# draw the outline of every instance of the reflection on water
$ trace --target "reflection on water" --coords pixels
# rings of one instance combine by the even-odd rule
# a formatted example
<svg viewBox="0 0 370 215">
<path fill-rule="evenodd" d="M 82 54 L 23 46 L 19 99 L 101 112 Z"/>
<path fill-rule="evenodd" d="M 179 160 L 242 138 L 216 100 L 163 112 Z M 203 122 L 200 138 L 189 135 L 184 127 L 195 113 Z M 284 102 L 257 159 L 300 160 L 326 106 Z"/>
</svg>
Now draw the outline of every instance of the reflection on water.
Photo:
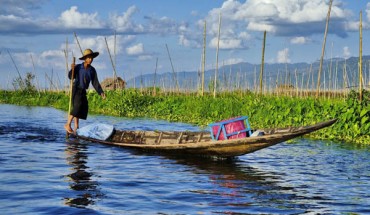
<svg viewBox="0 0 370 215">
<path fill-rule="evenodd" d="M 74 171 L 66 176 L 69 180 L 69 184 L 70 188 L 78 193 L 76 197 L 65 197 L 65 204 L 75 207 L 85 207 L 91 204 L 94 204 L 96 200 L 103 196 L 100 191 L 97 182 L 93 181 L 92 177 L 93 173 L 88 171 L 89 167 L 86 166 L 88 157 L 87 154 L 87 145 L 78 141 L 79 140 L 69 139 L 68 142 L 67 147 L 65 150 L 66 160 L 69 165 L 71 165 L 71 170 Z"/>
<path fill-rule="evenodd" d="M 128 149 L 70 140 L 66 143 L 64 127 L 66 113 L 52 108 L 30 108 L 0 104 L 0 210 L 2 214 L 230 214 L 370 214 L 369 204 L 370 176 L 370 147 L 300 139 L 294 144 L 281 144 L 231 160 L 215 161 L 207 159 L 176 157 L 144 153 Z M 161 121 L 128 119 L 100 116 L 89 116 L 89 120 L 81 122 L 87 124 L 97 122 L 113 124 L 119 129 L 189 130 L 194 131 L 199 128 L 188 125 Z"/>
<path fill-rule="evenodd" d="M 289 213 L 304 213 L 309 208 L 315 208 L 309 201 L 302 201 L 307 199 L 296 192 L 294 187 L 282 185 L 280 182 L 284 180 L 284 176 L 272 172 L 266 171 L 246 165 L 246 163 L 238 159 L 222 160 L 205 160 L 197 158 L 175 157 L 172 156 L 167 158 L 174 159 L 176 163 L 192 167 L 195 174 L 206 175 L 209 179 L 209 183 L 213 184 L 212 188 L 206 187 L 206 189 L 193 190 L 192 192 L 214 198 L 219 195 L 219 201 L 212 203 L 212 206 L 231 208 L 235 211 L 244 211 L 248 206 L 248 210 L 259 210 L 262 206 L 263 210 L 274 214 Z"/>
</svg>

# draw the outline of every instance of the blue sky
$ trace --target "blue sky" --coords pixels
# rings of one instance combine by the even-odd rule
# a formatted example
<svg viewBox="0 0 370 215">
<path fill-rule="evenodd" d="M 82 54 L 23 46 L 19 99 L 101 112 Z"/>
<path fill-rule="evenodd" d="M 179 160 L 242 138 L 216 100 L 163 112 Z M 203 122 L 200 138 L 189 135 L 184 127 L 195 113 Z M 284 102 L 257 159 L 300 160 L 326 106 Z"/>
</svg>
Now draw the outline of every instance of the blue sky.
<svg viewBox="0 0 370 215">
<path fill-rule="evenodd" d="M 110 0 L 101 1 L 87 0 L 0 0 L 0 71 L 2 75 L 0 88 L 12 88 L 11 81 L 19 75 L 8 53 L 11 54 L 21 75 L 35 71 L 38 87 L 46 85 L 45 77 L 51 78 L 63 87 L 66 83 L 66 61 L 64 51 L 68 52 L 68 65 L 72 60 L 72 54 L 78 57 L 82 56 L 74 36 L 74 31 L 83 49 L 90 48 L 101 53 L 93 64 L 98 72 L 100 81 L 113 75 L 113 71 L 106 45 L 105 39 L 113 56 L 116 46 L 114 59 L 118 75 L 126 79 L 155 71 L 156 59 L 158 59 L 158 74 L 172 71 L 166 47 L 168 45 L 175 71 L 196 71 L 200 69 L 203 43 L 203 25 L 207 22 L 206 69 L 214 68 L 216 64 L 216 54 L 219 14 L 221 14 L 221 27 L 219 57 L 219 65 L 242 62 L 261 63 L 261 55 L 263 31 L 267 31 L 265 63 L 280 63 L 315 62 L 320 58 L 329 1 L 325 0 L 211 0 L 162 0 L 152 1 L 144 0 L 126 1 Z M 363 28 L 363 55 L 370 55 L 369 37 L 370 19 L 370 2 L 361 0 L 333 0 L 325 58 L 336 57 L 346 58 L 359 55 L 359 14 L 362 10 Z M 68 39 L 68 50 L 65 44 Z"/>
</svg>

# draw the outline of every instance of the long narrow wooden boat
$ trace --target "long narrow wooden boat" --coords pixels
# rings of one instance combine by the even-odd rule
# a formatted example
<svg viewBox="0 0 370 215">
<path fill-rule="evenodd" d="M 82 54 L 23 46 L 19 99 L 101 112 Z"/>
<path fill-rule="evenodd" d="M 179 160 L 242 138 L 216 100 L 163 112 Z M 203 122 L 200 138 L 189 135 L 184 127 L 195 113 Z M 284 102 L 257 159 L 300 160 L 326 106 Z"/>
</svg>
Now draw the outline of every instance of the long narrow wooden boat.
<svg viewBox="0 0 370 215">
<path fill-rule="evenodd" d="M 261 136 L 248 137 L 236 139 L 229 139 L 216 141 L 212 139 L 210 132 L 191 132 L 187 131 L 181 132 L 149 131 L 140 131 L 114 130 L 111 136 L 106 141 L 80 135 L 76 135 L 79 139 L 110 145 L 147 151 L 165 153 L 185 155 L 228 157 L 240 156 L 246 154 L 251 153 L 264 148 L 310 133 L 329 126 L 336 122 L 337 118 L 332 120 L 321 122 L 313 125 L 297 127 L 292 127 L 277 129 L 257 129 L 265 134 Z"/>
</svg>

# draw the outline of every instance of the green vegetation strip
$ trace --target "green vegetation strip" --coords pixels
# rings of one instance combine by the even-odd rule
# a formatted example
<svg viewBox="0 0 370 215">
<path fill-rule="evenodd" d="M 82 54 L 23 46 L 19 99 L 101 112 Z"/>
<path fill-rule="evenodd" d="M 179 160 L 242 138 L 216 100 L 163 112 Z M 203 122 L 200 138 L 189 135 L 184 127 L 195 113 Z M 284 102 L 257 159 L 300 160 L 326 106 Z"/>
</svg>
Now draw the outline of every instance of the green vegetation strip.
<svg viewBox="0 0 370 215">
<path fill-rule="evenodd" d="M 307 125 L 334 118 L 338 118 L 338 122 L 328 128 L 310 134 L 310 138 L 333 140 L 365 144 L 370 144 L 370 93 L 365 90 L 363 102 L 359 102 L 357 93 L 352 91 L 347 99 L 325 99 L 272 96 L 262 96 L 251 93 L 245 94 L 235 92 L 222 94 L 215 98 L 211 95 L 199 96 L 191 94 L 171 94 L 159 93 L 155 96 L 137 90 L 130 89 L 122 91 L 106 91 L 107 99 L 103 101 L 94 91 L 88 92 L 89 108 L 90 114 L 98 114 L 132 118 L 139 117 L 189 123 L 201 126 L 206 126 L 210 123 L 236 116 L 248 115 L 252 128 L 264 128 Z M 0 103 L 33 106 L 50 106 L 67 111 L 69 102 L 68 94 L 64 92 L 40 92 L 8 91 L 2 90 L 0 94 Z"/>
</svg>

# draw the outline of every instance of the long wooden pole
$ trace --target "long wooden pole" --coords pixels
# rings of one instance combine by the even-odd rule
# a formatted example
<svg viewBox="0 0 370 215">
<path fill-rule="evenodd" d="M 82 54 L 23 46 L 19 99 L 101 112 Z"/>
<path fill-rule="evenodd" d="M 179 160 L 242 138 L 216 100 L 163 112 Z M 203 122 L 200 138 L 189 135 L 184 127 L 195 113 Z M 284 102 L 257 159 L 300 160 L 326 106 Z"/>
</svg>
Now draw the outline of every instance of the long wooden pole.
<svg viewBox="0 0 370 215">
<path fill-rule="evenodd" d="M 203 47 L 202 64 L 202 75 L 201 92 L 201 96 L 204 96 L 205 80 L 205 67 L 206 51 L 206 21 L 204 21 L 204 25 L 203 42 Z"/>
<path fill-rule="evenodd" d="M 71 113 L 72 101 L 72 93 L 73 87 L 74 71 L 74 65 L 71 69 L 71 73 L 70 86 L 70 91 L 69 95 L 70 93 L 69 97 L 70 95 L 69 103 L 69 107 L 67 117 L 67 121 Z M 69 135 L 68 131 L 67 133 L 66 131 L 66 139 L 68 139 Z M 75 63 L 75 57 L 73 57 L 73 66 Z"/>
<path fill-rule="evenodd" d="M 63 89 L 67 92 L 68 74 L 69 71 L 68 66 L 68 36 L 66 39 L 66 49 L 64 51 L 65 58 L 66 68 L 66 72 L 65 81 Z M 67 93 L 66 94 L 67 96 Z"/>
<path fill-rule="evenodd" d="M 74 67 L 71 68 L 71 72 L 70 87 L 70 94 L 69 92 L 70 96 L 69 94 L 70 98 L 69 103 L 68 115 L 69 115 L 71 111 L 72 101 L 72 91 L 73 87 L 74 71 Z M 75 57 L 73 57 L 73 64 L 75 64 Z"/>
<path fill-rule="evenodd" d="M 75 32 L 74 33 L 75 38 L 80 50 L 80 51 L 83 56 L 83 52 L 80 44 L 77 36 Z"/>
<path fill-rule="evenodd" d="M 154 79 L 153 90 L 154 90 L 153 95 L 156 96 L 156 84 L 157 86 L 156 79 L 157 74 L 158 60 L 158 56 L 156 59 L 156 63 L 154 75 Z"/>
<path fill-rule="evenodd" d="M 360 20 L 359 31 L 360 35 L 359 42 L 359 98 L 360 102 L 362 102 L 363 94 L 362 96 L 363 86 L 362 78 L 363 80 L 362 65 L 362 11 L 360 11 Z"/>
<path fill-rule="evenodd" d="M 262 96 L 263 86 L 263 80 L 264 64 L 264 56 L 265 52 L 266 36 L 266 31 L 264 31 L 263 45 L 262 50 L 262 59 L 260 73 L 260 93 Z"/>
<path fill-rule="evenodd" d="M 36 76 L 34 77 L 38 77 L 36 75 L 35 66 L 32 54 L 30 54 L 31 59 L 33 67 L 33 74 Z M 40 91 L 38 86 L 37 89 L 36 89 L 39 95 L 40 95 Z"/>
<path fill-rule="evenodd" d="M 19 81 L 21 82 L 19 82 L 21 90 L 23 90 L 25 86 L 23 85 L 25 85 L 23 81 L 22 77 L 16 64 L 12 56 L 9 51 L 8 49 L 7 51 L 17 71 L 19 77 Z"/>
<path fill-rule="evenodd" d="M 213 95 L 215 99 L 216 96 L 217 83 L 218 69 L 218 64 L 219 48 L 220 36 L 221 20 L 221 12 L 220 12 L 219 16 L 219 20 L 218 37 L 217 43 L 216 60 L 215 76 L 214 79 L 214 90 Z"/>
<path fill-rule="evenodd" d="M 105 41 L 108 53 L 110 58 L 114 73 L 113 76 L 113 90 L 117 89 L 116 88 L 116 82 L 117 76 L 115 64 L 113 61 L 110 51 L 106 37 L 105 36 Z"/>
<path fill-rule="evenodd" d="M 325 53 L 326 40 L 328 29 L 329 22 L 330 18 L 330 14 L 333 0 L 330 0 L 329 7 L 326 20 L 326 24 L 324 36 L 324 39 L 322 47 L 322 51 L 321 56 L 319 69 L 318 76 L 317 89 L 316 93 L 316 97 L 318 97 L 320 93 L 320 89 L 321 75 L 322 70 L 323 60 Z"/>
<path fill-rule="evenodd" d="M 171 57 L 168 47 L 167 43 L 166 46 L 166 47 L 169 58 L 171 65 L 173 76 L 173 80 L 176 86 L 176 89 L 178 93 L 179 91 L 179 86 L 176 74 L 174 68 Z"/>
</svg>

